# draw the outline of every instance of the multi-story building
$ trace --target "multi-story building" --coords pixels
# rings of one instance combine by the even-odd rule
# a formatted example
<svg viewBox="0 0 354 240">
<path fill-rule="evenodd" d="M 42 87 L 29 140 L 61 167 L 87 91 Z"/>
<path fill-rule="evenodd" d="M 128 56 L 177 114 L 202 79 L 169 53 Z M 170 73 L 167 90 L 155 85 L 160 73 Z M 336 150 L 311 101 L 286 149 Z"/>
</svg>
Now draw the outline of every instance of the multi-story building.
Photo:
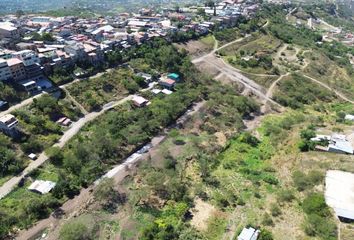
<svg viewBox="0 0 354 240">
<path fill-rule="evenodd" d="M 26 78 L 26 72 L 25 67 L 23 63 L 20 59 L 14 58 L 10 58 L 12 59 L 8 59 L 7 62 L 8 65 L 12 76 L 12 79 L 15 81 L 20 81 Z"/>
<path fill-rule="evenodd" d="M 10 114 L 8 114 L 1 117 L 0 118 L 0 131 L 1 131 L 5 134 L 11 137 L 15 137 L 19 132 L 18 127 L 17 129 L 18 124 L 18 120 L 12 115 Z"/>
<path fill-rule="evenodd" d="M 75 41 L 68 41 L 66 46 L 64 47 L 64 51 L 72 57 L 75 62 L 80 61 L 86 61 L 87 59 L 87 54 L 85 50 L 85 48 L 83 44 Z"/>
<path fill-rule="evenodd" d="M 0 81 L 7 81 L 11 79 L 12 77 L 12 75 L 10 69 L 6 60 L 2 59 L 0 59 Z"/>
<path fill-rule="evenodd" d="M 4 38 L 19 39 L 21 38 L 21 30 L 12 23 L 10 22 L 0 22 L 0 38 Z"/>
<path fill-rule="evenodd" d="M 16 52 L 12 55 L 16 58 L 17 58 L 22 61 L 25 67 L 26 74 L 27 78 L 35 78 L 41 75 L 42 75 L 42 70 L 40 64 L 40 60 L 38 56 L 34 51 L 30 50 L 25 50 L 17 52 Z"/>
</svg>

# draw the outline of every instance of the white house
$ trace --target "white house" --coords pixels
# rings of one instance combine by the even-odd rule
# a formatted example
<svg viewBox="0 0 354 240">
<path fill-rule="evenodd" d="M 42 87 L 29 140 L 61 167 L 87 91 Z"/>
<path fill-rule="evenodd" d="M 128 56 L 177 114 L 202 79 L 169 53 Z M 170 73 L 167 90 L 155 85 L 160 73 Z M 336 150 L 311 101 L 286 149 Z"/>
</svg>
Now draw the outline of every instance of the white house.
<svg viewBox="0 0 354 240">
<path fill-rule="evenodd" d="M 335 212 L 338 217 L 347 219 L 354 220 L 354 174 L 352 173 L 335 170 L 331 170 L 326 173 L 325 187 L 326 185 L 325 194 L 325 198 L 327 205 L 333 208 Z"/>
<path fill-rule="evenodd" d="M 48 193 L 55 187 L 56 183 L 51 181 L 37 180 L 36 180 L 27 188 L 30 190 L 41 194 L 45 194 Z"/>
<path fill-rule="evenodd" d="M 260 231 L 255 229 L 251 227 L 247 228 L 244 228 L 238 237 L 237 240 L 257 240 L 257 239 L 259 235 Z"/>
<path fill-rule="evenodd" d="M 0 131 L 4 132 L 4 134 L 11 136 L 15 136 L 18 132 L 17 125 L 18 127 L 18 120 L 11 114 L 6 114 L 0 118 Z"/>
<path fill-rule="evenodd" d="M 135 95 L 132 100 L 134 105 L 138 107 L 143 107 L 149 105 L 150 102 L 146 99 L 140 96 Z"/>
</svg>

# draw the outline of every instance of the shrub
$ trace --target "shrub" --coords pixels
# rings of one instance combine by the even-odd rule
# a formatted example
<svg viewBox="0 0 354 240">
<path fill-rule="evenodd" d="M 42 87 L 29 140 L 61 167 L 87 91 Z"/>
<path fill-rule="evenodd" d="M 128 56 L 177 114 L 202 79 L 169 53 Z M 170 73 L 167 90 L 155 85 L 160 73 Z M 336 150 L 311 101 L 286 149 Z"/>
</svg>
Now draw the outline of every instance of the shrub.
<svg viewBox="0 0 354 240">
<path fill-rule="evenodd" d="M 325 217 L 330 215 L 330 212 L 328 207 L 325 202 L 324 196 L 322 194 L 316 193 L 312 193 L 305 198 L 302 204 L 302 207 L 305 213 L 308 214 L 316 214 L 320 216 Z"/>
<path fill-rule="evenodd" d="M 88 240 L 92 239 L 92 236 L 90 236 L 89 230 L 87 226 L 83 223 L 79 222 L 68 222 L 68 223 L 64 225 L 60 231 L 60 234 L 59 239 L 62 240 Z"/>
<path fill-rule="evenodd" d="M 283 190 L 279 192 L 278 197 L 278 201 L 281 202 L 290 202 L 295 199 L 295 197 L 293 193 L 293 191 L 286 189 L 288 190 Z"/>
<path fill-rule="evenodd" d="M 261 229 L 260 236 L 259 234 L 258 240 L 272 240 L 274 239 L 272 233 L 269 231 L 265 229 Z"/>
<path fill-rule="evenodd" d="M 271 209 L 271 215 L 275 217 L 281 215 L 281 213 L 282 213 L 280 208 L 279 207 L 276 203 L 272 203 L 271 206 L 270 211 Z"/>
<path fill-rule="evenodd" d="M 308 188 L 308 182 L 305 174 L 299 171 L 295 171 L 292 176 L 293 180 L 293 182 L 298 191 L 303 191 Z"/>
<path fill-rule="evenodd" d="M 267 213 L 266 212 L 263 216 L 262 223 L 263 225 L 268 226 L 273 226 L 274 224 L 274 223 L 271 216 Z"/>
</svg>

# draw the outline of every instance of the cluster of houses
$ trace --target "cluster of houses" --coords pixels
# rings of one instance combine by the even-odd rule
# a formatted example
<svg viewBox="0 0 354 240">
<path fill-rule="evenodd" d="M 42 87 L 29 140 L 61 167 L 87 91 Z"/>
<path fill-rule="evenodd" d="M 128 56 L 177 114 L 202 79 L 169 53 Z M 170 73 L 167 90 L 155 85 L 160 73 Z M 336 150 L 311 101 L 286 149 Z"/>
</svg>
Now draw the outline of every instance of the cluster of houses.
<svg viewBox="0 0 354 240">
<path fill-rule="evenodd" d="M 235 25 L 237 20 L 241 16 L 251 17 L 256 12 L 258 5 L 252 0 L 225 0 L 215 5 L 216 13 L 210 11 L 209 7 L 200 6 L 178 9 L 163 9 L 158 12 L 151 9 L 143 9 L 137 13 L 122 13 L 112 17 L 100 17 L 89 19 L 74 17 L 52 17 L 32 15 L 27 15 L 20 17 L 9 15 L 0 18 L 0 81 L 5 81 L 17 83 L 30 93 L 50 86 L 43 83 L 44 76 L 51 74 L 57 68 L 66 68 L 82 62 L 95 66 L 104 63 L 106 54 L 113 50 L 128 49 L 135 45 L 139 45 L 156 37 L 168 37 L 168 33 L 180 31 L 194 31 L 202 35 L 217 27 L 223 28 Z M 201 7 L 204 11 L 211 16 L 211 21 L 192 21 Z M 167 81 L 166 85 L 173 86 L 172 81 Z M 46 33 L 47 38 L 43 37 Z"/>
</svg>

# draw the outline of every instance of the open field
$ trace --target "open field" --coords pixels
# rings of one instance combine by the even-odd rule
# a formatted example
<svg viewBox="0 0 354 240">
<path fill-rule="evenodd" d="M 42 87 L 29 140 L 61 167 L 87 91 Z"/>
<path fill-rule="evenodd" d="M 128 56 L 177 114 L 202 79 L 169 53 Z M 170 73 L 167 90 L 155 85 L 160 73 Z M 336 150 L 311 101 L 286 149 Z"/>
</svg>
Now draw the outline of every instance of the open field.
<svg viewBox="0 0 354 240">
<path fill-rule="evenodd" d="M 273 68 L 271 56 L 280 47 L 282 42 L 275 38 L 270 35 L 257 34 L 256 40 L 252 38 L 254 37 L 246 38 L 248 41 L 242 45 L 235 44 L 239 46 L 230 46 L 225 49 L 220 51 L 220 55 L 222 55 L 224 59 L 232 65 L 241 70 L 246 72 L 258 74 L 276 74 L 277 70 Z"/>
<path fill-rule="evenodd" d="M 186 42 L 188 43 L 183 43 L 175 44 L 175 46 L 179 49 L 185 49 L 191 56 L 196 57 L 200 56 L 206 53 L 211 51 L 214 47 L 215 43 L 215 39 L 214 39 L 213 35 L 209 35 L 205 37 L 204 37 L 199 40 L 194 40 Z"/>
<path fill-rule="evenodd" d="M 103 105 L 112 101 L 121 99 L 128 94 L 129 90 L 133 92 L 139 90 L 139 85 L 135 82 L 134 78 L 134 74 L 131 70 L 127 69 L 117 69 L 104 74 L 102 76 L 95 78 L 91 78 L 74 83 L 70 85 L 67 89 L 70 93 L 85 109 L 89 111 L 96 110 L 102 107 Z"/>
</svg>

